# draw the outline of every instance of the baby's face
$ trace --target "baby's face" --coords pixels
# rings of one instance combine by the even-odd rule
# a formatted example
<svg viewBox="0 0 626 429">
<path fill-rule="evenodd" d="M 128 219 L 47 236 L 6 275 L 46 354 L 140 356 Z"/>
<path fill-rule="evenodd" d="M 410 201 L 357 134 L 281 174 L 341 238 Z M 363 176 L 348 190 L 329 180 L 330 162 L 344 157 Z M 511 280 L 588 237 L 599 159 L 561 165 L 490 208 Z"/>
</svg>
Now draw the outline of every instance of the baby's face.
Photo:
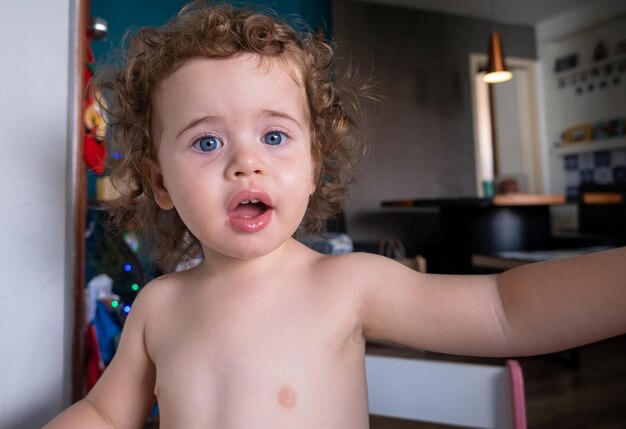
<svg viewBox="0 0 626 429">
<path fill-rule="evenodd" d="M 256 55 L 249 54 L 223 60 L 205 59 L 190 60 L 161 83 L 153 100 L 157 125 L 158 165 L 153 169 L 152 178 L 157 203 L 164 209 L 175 208 L 191 232 L 201 241 L 206 258 L 221 255 L 240 258 L 248 258 L 266 254 L 282 245 L 296 230 L 306 210 L 310 194 L 314 191 L 314 174 L 305 91 L 285 62 L 266 59 L 261 63 Z"/>
</svg>

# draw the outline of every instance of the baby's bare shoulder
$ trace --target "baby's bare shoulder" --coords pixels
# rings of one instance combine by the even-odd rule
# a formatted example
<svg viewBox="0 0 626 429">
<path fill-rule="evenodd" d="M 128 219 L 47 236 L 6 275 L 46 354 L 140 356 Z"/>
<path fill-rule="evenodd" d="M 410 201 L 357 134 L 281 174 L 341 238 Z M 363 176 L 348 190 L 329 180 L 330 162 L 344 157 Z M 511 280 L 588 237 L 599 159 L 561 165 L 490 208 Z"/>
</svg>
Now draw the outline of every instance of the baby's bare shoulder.
<svg viewBox="0 0 626 429">
<path fill-rule="evenodd" d="M 143 313 L 149 313 L 158 312 L 162 306 L 176 298 L 177 294 L 181 293 L 183 281 L 181 273 L 172 273 L 163 275 L 147 283 L 140 291 L 133 303 L 133 311 L 139 311 Z"/>
<path fill-rule="evenodd" d="M 176 278 L 178 274 L 173 273 L 171 274 L 165 274 L 150 281 L 142 288 L 137 298 L 141 298 L 144 300 L 151 300 L 158 299 L 162 295 L 171 292 L 172 288 L 178 283 Z"/>
<path fill-rule="evenodd" d="M 405 266 L 389 258 L 379 255 L 369 253 L 357 252 L 324 257 L 319 259 L 317 267 L 321 274 L 325 274 L 331 276 L 343 276 L 348 275 L 362 277 L 378 277 L 381 275 L 387 275 L 394 272 L 404 272 L 408 270 Z"/>
<path fill-rule="evenodd" d="M 378 288 L 391 282 L 402 282 L 415 281 L 420 274 L 392 259 L 375 254 L 355 252 L 347 254 L 321 257 L 311 267 L 311 277 L 315 279 L 318 284 L 324 284 L 333 288 L 337 293 L 341 292 L 348 293 L 357 299 L 359 295 L 366 294 L 371 288 Z"/>
</svg>

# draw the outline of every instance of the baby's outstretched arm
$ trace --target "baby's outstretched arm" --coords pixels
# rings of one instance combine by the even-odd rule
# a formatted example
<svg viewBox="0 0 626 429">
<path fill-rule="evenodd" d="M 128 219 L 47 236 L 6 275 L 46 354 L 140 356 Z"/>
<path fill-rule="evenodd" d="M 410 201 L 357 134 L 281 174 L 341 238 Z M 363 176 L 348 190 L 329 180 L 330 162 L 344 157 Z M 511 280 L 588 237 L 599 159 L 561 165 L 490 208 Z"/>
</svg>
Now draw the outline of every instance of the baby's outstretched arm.
<svg viewBox="0 0 626 429">
<path fill-rule="evenodd" d="M 153 391 L 155 376 L 154 366 L 147 353 L 144 338 L 144 319 L 146 303 L 142 293 L 138 296 L 126 321 L 118 349 L 113 360 L 97 383 L 84 399 L 70 407 L 45 426 L 44 429 L 66 429 L 79 428 L 102 429 L 143 427 L 150 409 L 155 402 Z"/>
<path fill-rule="evenodd" d="M 584 256 L 525 266 L 498 275 L 498 287 L 506 320 L 507 334 L 514 348 L 533 354 L 568 348 L 622 334 L 626 332 L 626 248 L 613 250 Z"/>
<path fill-rule="evenodd" d="M 361 283 L 363 292 L 360 318 L 364 334 L 369 337 L 389 340 L 415 347 L 447 353 L 490 356 L 510 356 L 548 353 L 626 333 L 626 247 L 591 255 L 523 266 L 498 275 L 453 276 L 420 274 L 388 260 L 371 255 L 354 255 L 355 259 L 367 259 L 358 264 L 368 269 L 350 270 L 354 278 Z"/>
</svg>

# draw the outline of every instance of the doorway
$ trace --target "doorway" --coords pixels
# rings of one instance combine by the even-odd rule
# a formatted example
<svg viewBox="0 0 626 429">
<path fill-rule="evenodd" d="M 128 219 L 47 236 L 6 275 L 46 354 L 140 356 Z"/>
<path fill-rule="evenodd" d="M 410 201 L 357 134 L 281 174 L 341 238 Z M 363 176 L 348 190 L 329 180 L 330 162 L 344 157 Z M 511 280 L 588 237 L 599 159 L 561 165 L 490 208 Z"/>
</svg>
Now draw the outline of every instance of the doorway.
<svg viewBox="0 0 626 429">
<path fill-rule="evenodd" d="M 534 60 L 514 58 L 506 58 L 513 77 L 510 81 L 491 85 L 484 82 L 480 71 L 484 70 L 488 57 L 484 54 L 470 54 L 470 77 L 472 96 L 476 169 L 476 187 L 478 195 L 484 196 L 483 183 L 487 181 L 497 181 L 507 179 L 515 181 L 520 192 L 542 193 L 544 189 L 538 116 L 537 87 L 538 65 Z"/>
</svg>

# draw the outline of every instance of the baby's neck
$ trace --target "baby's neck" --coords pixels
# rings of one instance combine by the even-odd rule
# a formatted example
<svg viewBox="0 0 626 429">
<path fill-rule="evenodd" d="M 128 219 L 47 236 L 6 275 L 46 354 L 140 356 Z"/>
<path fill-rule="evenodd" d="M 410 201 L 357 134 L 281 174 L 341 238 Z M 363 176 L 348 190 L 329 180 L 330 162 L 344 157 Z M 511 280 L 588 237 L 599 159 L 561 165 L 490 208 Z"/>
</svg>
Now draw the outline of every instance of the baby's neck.
<svg viewBox="0 0 626 429">
<path fill-rule="evenodd" d="M 240 282 L 257 281 L 261 278 L 268 276 L 277 276 L 287 268 L 287 261 L 293 262 L 295 254 L 299 252 L 303 246 L 295 240 L 290 238 L 279 247 L 267 254 L 261 256 L 250 258 L 241 258 L 233 257 L 213 252 L 209 249 L 204 249 L 205 256 L 203 260 L 195 270 L 202 276 L 207 279 L 215 280 L 228 279 L 230 282 L 236 279 Z"/>
</svg>

